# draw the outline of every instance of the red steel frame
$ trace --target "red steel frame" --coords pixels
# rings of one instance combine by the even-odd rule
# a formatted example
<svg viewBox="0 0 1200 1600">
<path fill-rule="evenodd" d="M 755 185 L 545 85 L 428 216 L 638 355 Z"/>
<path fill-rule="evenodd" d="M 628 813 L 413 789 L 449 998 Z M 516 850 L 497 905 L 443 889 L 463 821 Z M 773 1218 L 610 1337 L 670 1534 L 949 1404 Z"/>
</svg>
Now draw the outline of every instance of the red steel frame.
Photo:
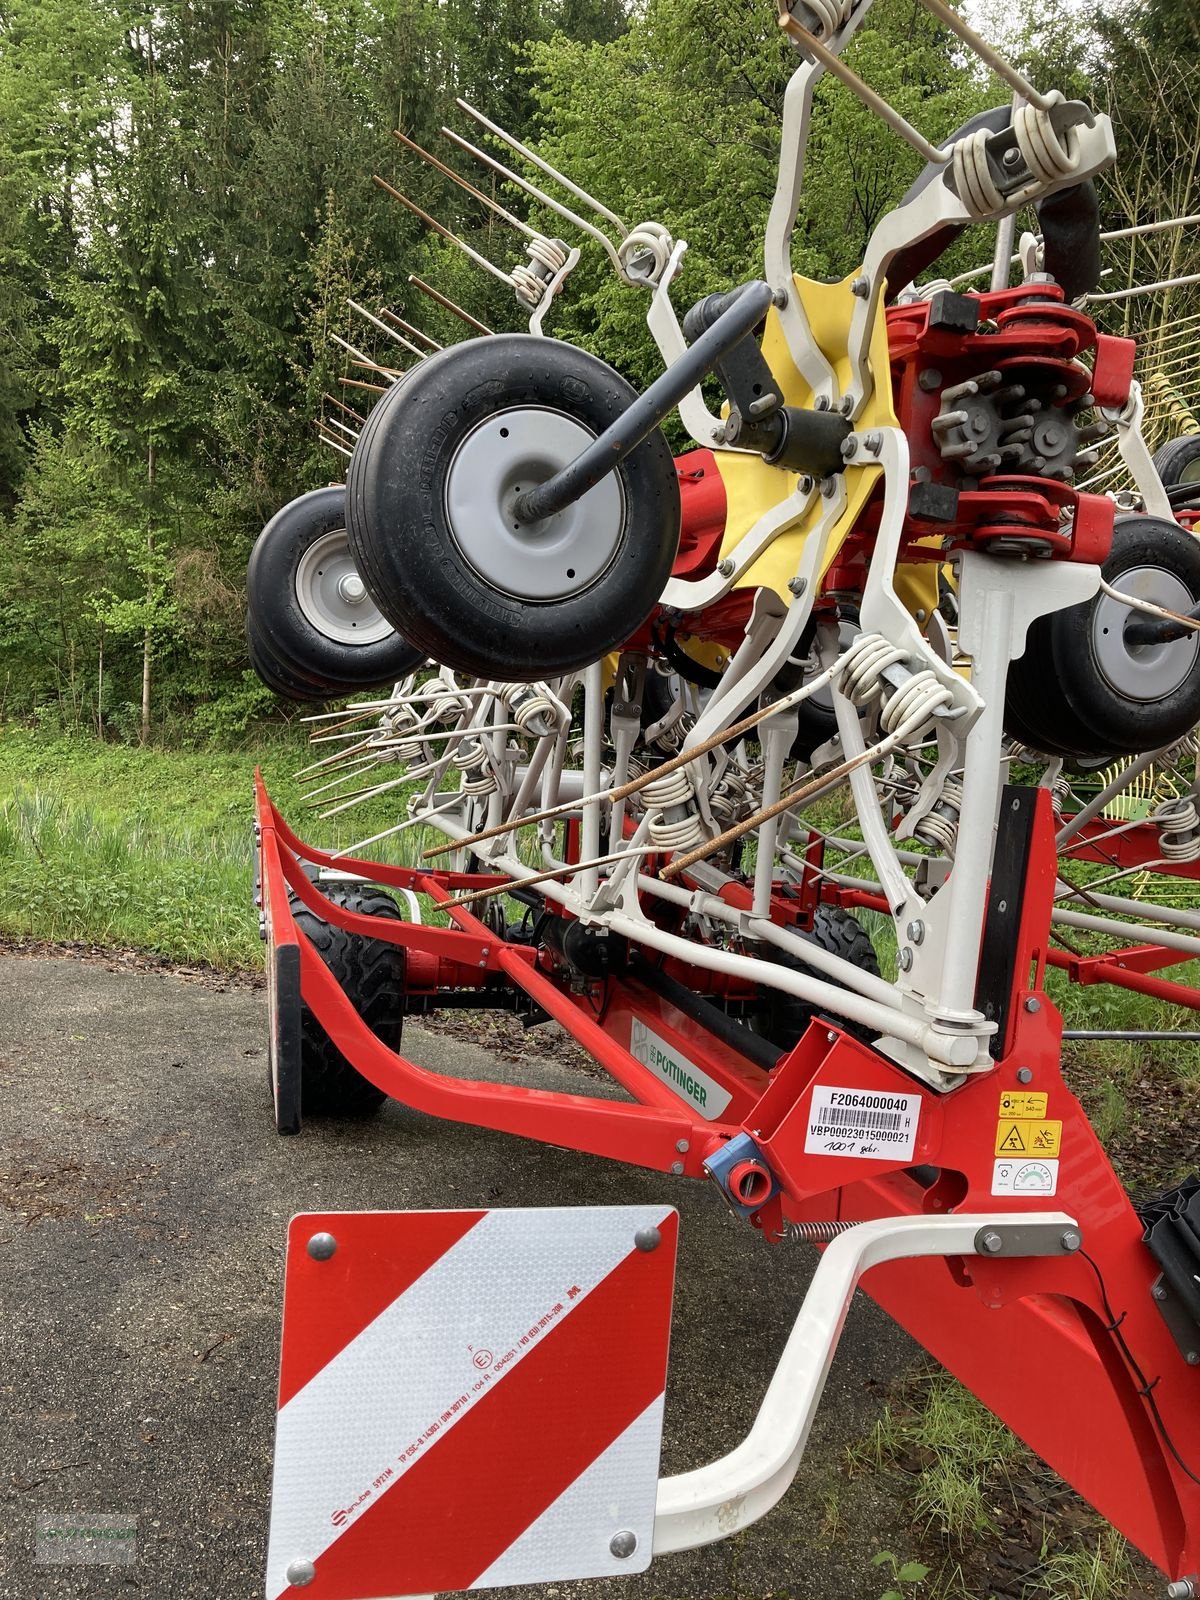
<svg viewBox="0 0 1200 1600">
<path fill-rule="evenodd" d="M 1014 985 L 1000 1059 L 950 1093 L 938 1095 L 835 1026 L 819 1020 L 768 1076 L 645 987 L 613 977 L 596 1015 L 589 996 L 567 993 L 538 967 L 533 949 L 508 944 L 465 909 L 448 908 L 455 928 L 444 929 L 359 916 L 329 902 L 304 874 L 301 861 L 348 870 L 385 885 L 426 894 L 443 906 L 458 887 L 499 887 L 506 879 L 402 868 L 323 852 L 300 843 L 256 780 L 261 903 L 271 949 L 298 949 L 302 997 L 355 1067 L 391 1097 L 430 1114 L 681 1175 L 703 1176 L 705 1161 L 734 1136 L 749 1133 L 780 1185 L 782 1211 L 788 1218 L 853 1220 L 956 1210 L 1042 1210 L 1046 1197 L 991 1194 L 1002 1095 L 1016 1090 L 1047 1095 L 1046 1118 L 1062 1123 L 1057 1207 L 1078 1219 L 1084 1250 L 1063 1257 L 917 1259 L 873 1269 L 863 1287 L 903 1326 L 1164 1571 L 1174 1577 L 1200 1570 L 1200 1370 L 1186 1364 L 1150 1295 L 1159 1267 L 1142 1241 L 1142 1225 L 1060 1068 L 1061 1018 L 1042 988 L 1057 866 L 1049 795 L 1041 792 L 1019 926 Z M 419 959 L 437 959 L 453 983 L 498 974 L 555 1017 L 635 1098 L 634 1105 L 430 1073 L 382 1045 L 364 1024 L 290 914 L 288 888 L 324 918 L 352 932 L 393 941 Z M 921 1095 L 922 1108 L 915 1154 L 905 1162 L 809 1154 L 804 1149 L 811 1095 L 818 1084 Z M 721 1121 L 704 1121 L 621 1043 L 632 1017 L 640 1017 L 723 1086 L 732 1097 Z M 1189 1464 L 1180 1463 L 1156 1422 L 1147 1391 L 1169 1439 Z M 775 1220 L 767 1207 L 757 1220 L 770 1237 Z"/>
</svg>

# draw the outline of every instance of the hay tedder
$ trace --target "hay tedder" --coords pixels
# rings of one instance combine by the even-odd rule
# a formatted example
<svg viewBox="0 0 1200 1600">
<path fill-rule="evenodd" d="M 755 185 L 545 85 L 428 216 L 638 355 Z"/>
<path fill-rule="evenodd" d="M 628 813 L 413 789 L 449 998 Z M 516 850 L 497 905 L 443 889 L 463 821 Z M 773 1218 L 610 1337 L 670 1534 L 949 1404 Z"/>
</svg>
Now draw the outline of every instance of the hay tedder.
<svg viewBox="0 0 1200 1600">
<path fill-rule="evenodd" d="M 1060 1068 L 1062 1020 L 1044 987 L 1046 968 L 1200 1003 L 1158 970 L 1200 954 L 1194 914 L 1166 909 L 1149 937 L 1146 900 L 1063 886 L 1067 860 L 1197 875 L 1193 730 L 1200 721 L 1200 546 L 1144 445 L 1133 340 L 1102 333 L 1081 304 L 1100 276 L 1096 177 L 1116 154 L 1106 117 L 1027 82 L 939 0 L 922 2 L 1005 82 L 1013 100 L 934 147 L 840 60 L 871 0 L 796 0 L 779 15 L 801 58 L 788 87 L 763 275 L 677 313 L 670 297 L 686 248 L 656 222 L 630 228 L 524 146 L 507 142 L 600 220 L 523 186 L 602 245 L 630 289 L 645 293 L 664 372 L 640 395 L 601 360 L 541 333 L 579 252 L 525 224 L 530 259 L 511 275 L 532 329 L 432 348 L 404 373 L 353 352 L 383 382 L 361 429 L 347 428 L 348 483 L 292 503 L 266 531 L 250 579 L 251 646 L 268 682 L 303 699 L 399 678 L 387 693 L 317 720 L 320 756 L 304 777 L 332 812 L 392 794 L 404 805 L 395 824 L 338 853 L 304 844 L 257 784 L 258 896 L 269 953 L 272 1088 L 279 1131 L 297 1132 L 304 1113 L 370 1111 L 389 1097 L 417 1111 L 713 1184 L 763 1241 L 818 1244 L 822 1257 L 751 1435 L 712 1465 L 655 1483 L 674 1214 L 460 1213 L 297 1218 L 291 1236 L 268 1594 L 386 1595 L 631 1571 L 657 1554 L 726 1538 L 768 1512 L 791 1483 L 858 1283 L 1167 1574 L 1174 1600 L 1200 1594 L 1200 1191 L 1195 1180 L 1135 1210 Z M 922 153 L 925 171 L 875 229 L 860 269 L 837 284 L 796 277 L 790 258 L 814 85 L 829 71 Z M 563 1027 L 626 1092 L 621 1100 L 454 1078 L 419 1067 L 402 1054 L 402 1015 L 489 1005 Z M 992 287 L 962 292 L 925 276 L 966 227 L 999 225 Z M 1105 809 L 1151 759 L 1182 775 L 1157 808 L 1125 826 Z M 1123 498 L 1078 487 L 1110 436 L 1135 486 Z M 1020 283 L 1009 284 L 1010 218 L 1029 205 L 1039 218 Z M 1051 940 L 1064 925 L 1118 942 L 1117 952 L 1066 956 Z M 675 411 L 695 446 L 673 459 L 660 427 Z M 505 1452 L 532 1429 L 543 1443 L 534 1466 Z M 556 1256 L 568 1236 L 593 1240 L 595 1261 Z M 362 1398 L 370 1359 L 392 1374 Z M 725 393 L 718 415 L 700 388 L 708 378 Z"/>
</svg>

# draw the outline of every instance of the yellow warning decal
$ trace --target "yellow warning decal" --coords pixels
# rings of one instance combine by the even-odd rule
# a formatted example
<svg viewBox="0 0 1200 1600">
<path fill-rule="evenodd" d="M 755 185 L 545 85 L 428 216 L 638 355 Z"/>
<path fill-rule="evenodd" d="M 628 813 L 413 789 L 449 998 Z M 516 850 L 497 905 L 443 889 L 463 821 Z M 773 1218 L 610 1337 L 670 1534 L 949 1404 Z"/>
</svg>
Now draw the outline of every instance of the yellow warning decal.
<svg viewBox="0 0 1200 1600">
<path fill-rule="evenodd" d="M 1048 1094 L 1040 1092 L 1016 1091 L 1005 1091 L 1000 1094 L 999 1109 L 999 1119 L 1041 1119 L 1045 1117 L 1048 1101 Z"/>
<path fill-rule="evenodd" d="M 995 1152 L 997 1156 L 1039 1155 L 1045 1157 L 1058 1157 L 1060 1153 L 1062 1124 L 1061 1120 L 1042 1120 L 1002 1118 L 997 1126 Z"/>
</svg>

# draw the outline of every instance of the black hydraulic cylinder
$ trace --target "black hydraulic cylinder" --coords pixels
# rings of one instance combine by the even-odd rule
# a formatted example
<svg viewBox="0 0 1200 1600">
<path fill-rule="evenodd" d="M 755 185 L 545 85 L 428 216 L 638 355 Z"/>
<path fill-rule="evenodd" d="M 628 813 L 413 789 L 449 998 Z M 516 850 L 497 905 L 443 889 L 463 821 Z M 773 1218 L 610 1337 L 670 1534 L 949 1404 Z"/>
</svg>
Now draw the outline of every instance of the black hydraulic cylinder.
<svg viewBox="0 0 1200 1600">
<path fill-rule="evenodd" d="M 541 485 L 520 495 L 513 510 L 518 521 L 526 524 L 540 521 L 566 508 L 616 468 L 716 366 L 723 356 L 753 330 L 769 309 L 773 294 L 766 282 L 756 281 L 744 285 L 731 305 L 693 345 L 573 461 Z"/>
</svg>

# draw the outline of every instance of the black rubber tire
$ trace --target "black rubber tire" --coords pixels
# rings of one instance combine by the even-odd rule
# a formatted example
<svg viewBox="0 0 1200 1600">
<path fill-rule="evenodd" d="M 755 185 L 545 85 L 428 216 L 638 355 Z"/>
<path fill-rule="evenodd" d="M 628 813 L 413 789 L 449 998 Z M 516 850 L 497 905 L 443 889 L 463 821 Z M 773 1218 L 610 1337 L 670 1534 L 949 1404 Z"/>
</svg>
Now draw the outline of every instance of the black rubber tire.
<svg viewBox="0 0 1200 1600">
<path fill-rule="evenodd" d="M 386 1047 L 398 1052 L 401 1043 L 405 997 L 406 954 L 400 946 L 346 932 L 319 917 L 294 895 L 289 896 L 294 921 L 312 943 L 359 1015 Z M 376 1114 L 388 1097 L 358 1072 L 333 1043 L 307 1005 L 302 1005 L 301 1076 L 301 1110 L 304 1117 L 368 1118 Z M 403 920 L 395 901 L 382 890 L 367 884 L 330 882 L 317 885 L 322 893 L 337 905 L 360 914 Z"/>
<path fill-rule="evenodd" d="M 589 587 L 564 599 L 541 601 L 519 599 L 492 586 L 467 562 L 454 536 L 445 505 L 446 480 L 457 449 L 480 422 L 510 408 L 528 406 L 557 411 L 599 433 L 634 403 L 636 392 L 605 362 L 561 341 L 516 334 L 467 340 L 427 358 L 373 408 L 349 466 L 347 524 L 354 560 L 377 604 L 397 629 L 440 663 L 478 676 L 523 681 L 555 676 L 591 664 L 635 634 L 658 600 L 676 557 L 680 525 L 679 489 L 673 458 L 661 430 L 655 429 L 617 468 L 624 492 L 624 521 L 613 560 Z"/>
<path fill-rule="evenodd" d="M 824 949 L 846 959 L 861 970 L 878 977 L 880 973 L 877 957 L 869 935 L 855 917 L 845 909 L 821 904 L 817 907 L 812 932 L 801 936 Z M 823 1014 L 819 1008 L 799 997 L 764 987 L 751 1021 L 753 1030 L 786 1052 L 792 1050 L 815 1018 Z M 800 958 L 773 947 L 763 947 L 763 957 L 797 972 L 831 981 Z M 838 1017 L 836 1024 L 855 1036 L 868 1041 L 875 1036 L 872 1032 Z"/>
<path fill-rule="evenodd" d="M 304 553 L 323 535 L 345 527 L 346 490 L 336 484 L 301 495 L 280 509 L 265 526 L 252 551 L 247 570 L 247 625 L 256 632 L 261 652 L 291 675 L 327 686 L 331 694 L 387 686 L 411 673 L 426 657 L 397 632 L 365 645 L 349 644 L 324 634 L 304 613 L 297 598 L 296 577 Z"/>
<path fill-rule="evenodd" d="M 301 673 L 284 664 L 271 654 L 248 615 L 246 621 L 246 638 L 250 663 L 260 680 L 279 697 L 295 703 L 323 703 L 338 693 L 337 687 L 314 680 L 311 675 Z"/>
<path fill-rule="evenodd" d="M 1092 632 L 1098 598 L 1036 620 L 1030 628 L 1025 653 L 1009 670 L 1006 723 L 1013 735 L 1049 753 L 1094 761 L 1151 750 L 1176 742 L 1200 722 L 1200 652 L 1183 680 L 1159 699 L 1139 700 L 1123 695 L 1107 681 L 1096 659 Z M 1142 514 L 1117 518 L 1111 551 L 1102 568 L 1105 580 L 1119 589 L 1122 574 L 1138 568 L 1157 567 L 1177 577 L 1194 602 L 1200 599 L 1200 540 L 1171 521 Z"/>
<path fill-rule="evenodd" d="M 1189 434 L 1168 441 L 1153 455 L 1153 464 L 1164 486 L 1170 488 L 1185 482 L 1195 482 L 1200 494 L 1200 434 Z"/>
</svg>

